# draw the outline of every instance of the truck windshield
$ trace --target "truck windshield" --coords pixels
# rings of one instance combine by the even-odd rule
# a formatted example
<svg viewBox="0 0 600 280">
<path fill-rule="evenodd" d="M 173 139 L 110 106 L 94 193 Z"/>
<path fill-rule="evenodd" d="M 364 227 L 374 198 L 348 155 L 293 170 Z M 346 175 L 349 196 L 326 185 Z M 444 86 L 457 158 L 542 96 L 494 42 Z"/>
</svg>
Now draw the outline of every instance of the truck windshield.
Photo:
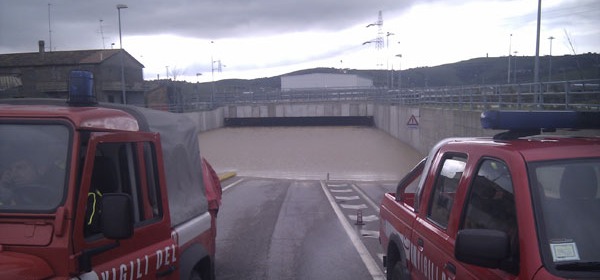
<svg viewBox="0 0 600 280">
<path fill-rule="evenodd" d="M 600 263 L 600 240 L 597 235 L 600 230 L 600 199 L 599 195 L 600 171 L 600 158 L 593 159 L 540 162 L 529 165 L 529 176 L 534 189 L 536 204 L 536 215 L 538 220 L 540 241 L 546 264 L 554 271 L 579 270 L 585 270 L 586 266 L 577 264 Z"/>
<path fill-rule="evenodd" d="M 61 124 L 32 122 L 34 123 L 0 123 L 0 212 L 49 212 L 56 208 L 62 201 L 66 182 L 66 169 L 69 147 L 70 132 L 68 127 Z"/>
</svg>

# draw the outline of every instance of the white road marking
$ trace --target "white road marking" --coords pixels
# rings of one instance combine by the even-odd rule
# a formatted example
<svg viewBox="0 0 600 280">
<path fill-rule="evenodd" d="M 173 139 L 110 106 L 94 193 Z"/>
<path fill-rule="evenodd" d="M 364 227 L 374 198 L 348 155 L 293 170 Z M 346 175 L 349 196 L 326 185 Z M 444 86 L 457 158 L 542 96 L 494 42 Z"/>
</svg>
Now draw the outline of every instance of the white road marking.
<svg viewBox="0 0 600 280">
<path fill-rule="evenodd" d="M 364 204 L 352 205 L 354 204 L 344 204 L 340 203 L 340 206 L 345 209 L 352 209 L 356 210 L 360 209 L 364 209 L 368 208 L 368 206 Z"/>
<path fill-rule="evenodd" d="M 331 194 L 328 191 L 324 182 L 321 180 L 321 186 L 328 200 L 339 220 L 346 233 L 350 239 L 357 251 L 363 262 L 366 266 L 373 279 L 380 280 L 384 280 L 385 276 L 383 272 L 379 267 L 379 266 L 370 254 L 365 246 L 361 241 L 359 236 L 356 233 L 354 229 L 344 215 Z"/>
<path fill-rule="evenodd" d="M 378 205 L 355 184 L 352 184 L 352 188 L 357 192 L 369 203 L 372 208 L 376 210 L 377 213 L 381 212 L 380 211 L 380 209 Z"/>
<path fill-rule="evenodd" d="M 224 192 L 230 188 L 242 182 L 245 179 L 241 178 L 243 179 L 240 179 L 228 185 L 223 188 L 222 187 L 222 192 Z"/>
<path fill-rule="evenodd" d="M 336 199 L 343 200 L 356 200 L 360 199 L 359 196 L 335 196 Z"/>
<path fill-rule="evenodd" d="M 330 192 L 335 193 L 344 193 L 353 192 L 353 190 L 351 189 L 341 189 L 337 190 L 330 190 Z"/>
<path fill-rule="evenodd" d="M 343 184 L 338 184 L 328 183 L 327 186 L 330 187 L 346 187 L 349 185 L 345 183 Z"/>
</svg>

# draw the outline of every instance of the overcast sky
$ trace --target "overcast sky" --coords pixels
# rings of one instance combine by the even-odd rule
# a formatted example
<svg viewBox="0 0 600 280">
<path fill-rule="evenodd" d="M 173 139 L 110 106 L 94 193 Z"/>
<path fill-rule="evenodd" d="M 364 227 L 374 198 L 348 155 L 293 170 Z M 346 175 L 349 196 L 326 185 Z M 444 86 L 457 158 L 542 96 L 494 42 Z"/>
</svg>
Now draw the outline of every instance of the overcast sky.
<svg viewBox="0 0 600 280">
<path fill-rule="evenodd" d="M 117 4 L 125 4 L 129 8 L 121 10 L 121 20 L 123 47 L 145 66 L 144 73 L 145 79 L 165 78 L 169 68 L 169 76 L 177 75 L 177 80 L 199 81 L 203 82 L 231 78 L 249 79 L 279 75 L 298 70 L 317 67 L 327 67 L 361 69 L 405 69 L 426 66 L 433 66 L 486 56 L 494 57 L 507 56 L 509 51 L 517 55 L 535 56 L 537 4 L 536 0 L 365 0 L 172 0 L 168 1 L 146 0 L 54 0 L 50 1 L 28 0 L 0 0 L 0 53 L 37 52 L 39 40 L 45 40 L 47 50 L 55 51 L 112 48 L 119 48 L 119 29 Z M 542 4 L 540 55 L 549 55 L 551 45 L 553 55 L 593 52 L 600 52 L 600 0 L 544 0 Z M 382 24 L 378 24 L 378 11 L 382 12 Z M 383 44 L 376 44 L 378 37 L 383 38 Z M 222 72 L 217 72 L 220 60 Z M 212 75 L 211 63 L 215 69 Z"/>
</svg>

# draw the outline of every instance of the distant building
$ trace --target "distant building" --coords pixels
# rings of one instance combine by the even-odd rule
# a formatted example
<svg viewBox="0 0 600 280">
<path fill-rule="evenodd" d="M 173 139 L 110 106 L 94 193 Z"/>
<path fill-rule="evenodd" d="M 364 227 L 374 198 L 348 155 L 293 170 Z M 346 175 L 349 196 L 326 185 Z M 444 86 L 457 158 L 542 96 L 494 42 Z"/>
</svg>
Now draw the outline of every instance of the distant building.
<svg viewBox="0 0 600 280">
<path fill-rule="evenodd" d="M 94 88 L 98 101 L 114 103 L 123 103 L 121 83 L 121 66 L 120 49 L 97 50 L 57 51 L 48 52 L 44 51 L 44 42 L 39 41 L 39 52 L 28 53 L 0 54 L 0 81 L 7 85 L 0 87 L 0 97 L 39 97 L 66 98 L 68 93 L 68 81 L 71 70 L 80 70 L 91 71 L 94 76 Z M 123 63 L 124 67 L 126 100 L 128 104 L 144 105 L 143 72 L 144 66 L 123 49 Z"/>
<path fill-rule="evenodd" d="M 322 73 L 313 73 L 311 74 L 297 75 L 281 76 L 281 91 L 302 90 L 317 90 L 328 89 L 332 90 L 355 89 L 373 88 L 373 80 L 353 74 Z"/>
</svg>

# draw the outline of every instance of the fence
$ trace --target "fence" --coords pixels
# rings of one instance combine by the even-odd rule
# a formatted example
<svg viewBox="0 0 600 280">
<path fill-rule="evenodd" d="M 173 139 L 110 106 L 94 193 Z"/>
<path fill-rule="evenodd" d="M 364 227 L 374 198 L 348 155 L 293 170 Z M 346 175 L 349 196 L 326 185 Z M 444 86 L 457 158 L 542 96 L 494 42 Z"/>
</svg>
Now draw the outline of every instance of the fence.
<svg viewBox="0 0 600 280">
<path fill-rule="evenodd" d="M 446 107 L 472 109 L 487 109 L 491 108 L 524 110 L 533 109 L 556 110 L 600 110 L 600 79 L 598 80 L 590 80 L 570 81 L 505 85 L 495 85 L 460 87 L 450 87 L 423 89 L 409 89 L 395 93 L 388 93 L 376 99 L 380 102 L 388 102 L 424 106 Z"/>
<path fill-rule="evenodd" d="M 206 100 L 199 99 L 180 105 L 173 105 L 177 111 L 182 112 L 210 110 L 219 107 L 232 105 L 304 102 L 325 102 L 348 101 L 373 102 L 377 103 L 450 108 L 475 110 L 479 109 L 548 110 L 600 110 L 600 78 L 590 80 L 564 81 L 518 84 L 460 86 L 456 87 L 412 88 L 390 90 L 381 88 L 347 89 L 320 89 L 284 91 L 254 92 L 220 92 Z"/>
</svg>

